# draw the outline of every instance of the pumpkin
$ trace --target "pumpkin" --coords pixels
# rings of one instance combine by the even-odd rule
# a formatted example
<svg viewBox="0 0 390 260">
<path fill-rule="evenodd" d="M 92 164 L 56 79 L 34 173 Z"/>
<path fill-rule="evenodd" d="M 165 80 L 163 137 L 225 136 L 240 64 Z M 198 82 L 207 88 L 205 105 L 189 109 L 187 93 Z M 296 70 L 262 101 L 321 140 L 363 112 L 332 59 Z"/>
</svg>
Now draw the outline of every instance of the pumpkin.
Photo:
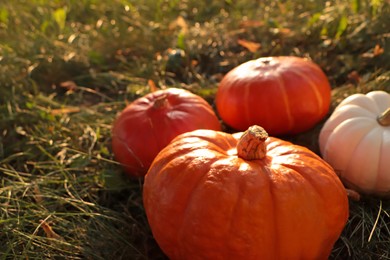
<svg viewBox="0 0 390 260">
<path fill-rule="evenodd" d="M 168 88 L 150 93 L 134 101 L 123 110 L 115 121 L 112 128 L 112 148 L 115 159 L 123 165 L 125 172 L 131 176 L 140 177 L 145 175 L 151 163 L 160 150 L 166 146 L 173 138 L 182 133 L 198 129 L 205 129 L 220 130 L 221 126 L 219 121 L 212 108 L 203 98 L 184 89 Z"/>
<path fill-rule="evenodd" d="M 248 61 L 234 68 L 224 76 L 219 85 L 216 96 L 216 107 L 221 118 L 226 124 L 235 129 L 242 131 L 255 124 L 263 126 L 270 135 L 295 134 L 308 130 L 325 117 L 329 110 L 331 94 L 331 88 L 327 77 L 318 65 L 306 59 L 292 56 L 281 56 L 279 57 L 265 57 Z"/>
<path fill-rule="evenodd" d="M 320 151 L 322 156 L 336 171 L 346 186 L 366 194 L 384 196 L 390 194 L 390 94 L 383 91 L 372 91 L 366 94 L 353 94 L 342 101 L 335 109 L 320 131 L 319 140 Z"/>
<path fill-rule="evenodd" d="M 317 155 L 305 148 L 267 135 L 264 129 L 258 126 L 252 126 L 244 133 L 231 134 L 210 130 L 197 130 L 179 135 L 165 148 L 158 154 L 145 177 L 143 192 L 144 207 L 154 237 L 161 248 L 170 259 L 327 259 L 348 218 L 348 200 L 346 191 L 331 167 Z"/>
</svg>

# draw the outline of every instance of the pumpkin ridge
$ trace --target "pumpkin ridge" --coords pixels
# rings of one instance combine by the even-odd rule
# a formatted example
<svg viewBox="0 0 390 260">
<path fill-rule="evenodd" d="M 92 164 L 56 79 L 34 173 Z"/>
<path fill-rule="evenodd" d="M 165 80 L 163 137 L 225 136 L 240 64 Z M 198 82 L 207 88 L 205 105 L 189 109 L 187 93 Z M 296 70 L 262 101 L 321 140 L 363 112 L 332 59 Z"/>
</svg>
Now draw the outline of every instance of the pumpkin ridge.
<svg viewBox="0 0 390 260">
<path fill-rule="evenodd" d="M 371 133 L 375 131 L 380 131 L 376 128 L 372 128 L 367 132 L 366 132 L 360 140 L 356 147 L 353 151 L 350 158 L 354 158 L 356 155 L 357 151 L 361 150 L 359 148 L 363 142 L 366 137 Z M 374 190 L 377 185 L 377 183 L 375 183 L 379 180 L 378 176 L 379 160 L 379 156 L 376 157 L 377 161 L 378 162 L 374 163 L 376 166 L 376 170 L 371 173 L 371 174 L 375 174 L 375 177 L 372 177 L 376 179 L 376 181 L 368 188 L 366 189 L 370 190 Z M 348 171 L 355 162 L 354 161 L 350 159 L 349 162 L 346 167 L 347 171 Z M 361 179 L 362 176 L 360 175 L 364 175 L 364 172 L 363 171 L 359 171 L 360 174 L 359 175 L 356 179 Z M 381 146 L 383 142 L 382 137 L 380 143 L 379 148 L 372 149 L 375 151 L 379 151 L 379 149 Z M 349 182 L 354 185 L 356 185 L 361 186 L 350 180 Z M 371 141 L 371 145 L 373 145 L 372 143 Z M 371 164 L 372 166 L 372 161 Z"/>
<path fill-rule="evenodd" d="M 181 255 L 181 252 L 177 252 L 177 248 L 184 248 L 180 245 L 184 242 L 186 242 L 185 237 L 185 229 L 187 225 L 182 224 L 188 222 L 187 214 L 186 213 L 189 209 L 195 196 L 197 190 L 201 189 L 202 185 L 201 184 L 206 177 L 207 179 L 207 174 L 210 168 L 210 167 L 205 168 L 203 165 L 210 165 L 207 163 L 204 164 L 198 164 L 203 166 L 201 174 L 199 171 L 196 172 L 199 176 L 195 184 L 194 182 L 191 187 L 193 187 L 189 193 L 185 202 L 182 201 L 182 210 L 180 211 L 181 217 L 177 215 L 174 217 L 175 221 L 174 225 L 172 227 L 177 229 L 175 230 L 171 231 L 175 233 L 170 244 L 166 244 L 169 251 L 174 253 L 174 255 Z M 173 173 L 168 170 L 163 169 L 170 166 L 167 163 L 162 169 L 155 168 L 154 175 L 156 175 L 152 177 L 148 177 L 149 173 L 145 176 L 148 178 L 152 178 L 153 182 L 148 187 L 148 189 L 152 190 L 157 188 L 157 184 L 161 181 L 161 173 L 170 174 Z M 185 165 L 189 164 L 198 159 L 198 157 L 185 156 L 188 154 L 193 152 L 193 150 L 180 155 L 191 159 L 191 161 L 187 160 L 189 159 L 183 161 L 179 164 L 175 163 L 179 166 L 177 167 L 182 167 L 181 165 Z M 174 153 L 166 152 L 170 155 L 169 158 L 173 157 L 172 163 L 178 158 L 174 156 L 175 152 Z M 218 160 L 218 156 L 213 158 L 209 158 L 209 162 Z M 155 191 L 149 191 L 148 194 L 153 193 L 155 194 Z M 189 188 L 188 184 L 184 184 L 188 190 Z M 181 179 L 185 181 L 188 179 L 187 178 Z M 174 183 L 179 182 L 176 179 Z M 154 205 L 152 209 L 156 209 Z M 151 196 L 148 196 L 149 201 Z M 172 185 L 171 181 L 169 185 Z M 152 197 L 160 196 L 156 195 Z M 156 234 L 159 236 L 162 234 Z M 147 208 L 149 206 L 146 204 Z M 161 162 L 157 163 L 160 164 Z M 163 177 L 166 178 L 166 176 Z"/>
<path fill-rule="evenodd" d="M 186 137 L 187 138 L 195 138 L 199 139 L 199 141 L 203 142 L 207 142 L 207 149 L 212 150 L 215 152 L 222 154 L 220 155 L 228 156 L 228 150 L 235 148 L 236 144 L 236 140 L 235 139 L 231 139 L 232 142 L 229 142 L 229 137 L 224 133 L 219 131 L 218 136 L 223 138 L 224 143 L 220 143 L 221 139 L 222 138 L 218 139 L 211 138 L 207 136 L 202 136 L 201 138 L 198 136 L 193 136 L 188 133 Z M 201 148 L 197 146 L 198 147 L 195 147 L 190 151 L 199 149 Z M 202 130 L 200 131 L 204 131 L 204 133 L 208 132 L 210 130 Z M 201 149 L 206 149 L 206 147 L 202 148 Z"/>
<path fill-rule="evenodd" d="M 275 195 L 272 188 L 273 183 L 270 177 L 272 174 L 268 166 L 269 162 L 263 159 L 262 162 L 265 166 L 261 168 L 267 173 L 259 172 L 257 165 L 257 161 L 248 161 L 242 158 L 236 157 L 235 159 L 237 162 L 235 167 L 237 171 L 232 174 L 239 176 L 239 181 L 238 190 L 236 198 L 229 223 L 229 227 L 228 231 L 229 237 L 226 238 L 225 242 L 226 248 L 230 248 L 231 237 L 235 228 L 234 225 L 235 220 L 234 217 L 239 216 L 240 208 L 241 198 L 247 198 L 248 196 L 244 190 L 249 190 L 248 182 L 243 176 L 239 169 L 240 169 L 242 164 L 247 164 L 250 168 L 250 173 L 246 173 L 262 179 L 265 182 L 267 182 L 267 189 L 272 199 Z M 272 255 L 275 259 L 279 259 L 277 247 L 278 237 L 278 231 L 273 234 L 274 242 L 270 243 L 275 247 L 267 250 L 272 253 Z M 271 205 L 267 205 L 267 211 L 272 211 L 273 220 L 273 230 L 277 230 L 277 221 L 275 221 L 277 215 L 275 209 L 275 205 L 271 203 Z M 231 259 L 230 254 L 228 249 L 225 253 L 224 259 Z M 256 165 L 256 167 L 251 167 L 252 164 Z M 257 205 L 253 205 L 253 207 L 257 207 Z M 260 243 L 262 241 L 255 241 Z M 267 225 L 270 225 L 269 221 Z"/>
<path fill-rule="evenodd" d="M 184 207 L 183 206 L 182 214 L 183 218 L 176 218 L 181 220 L 180 226 L 177 222 L 177 225 L 181 227 L 177 230 L 176 234 L 177 244 L 178 246 L 175 248 L 182 248 L 184 247 L 178 245 L 180 245 L 186 241 L 186 235 L 185 228 L 188 226 L 184 224 L 192 221 L 188 219 L 192 216 L 191 215 L 186 213 L 190 210 L 190 205 L 191 207 L 192 203 L 196 197 L 195 194 L 203 189 L 203 187 L 200 183 L 204 183 L 207 181 L 210 170 L 215 162 L 219 160 L 219 158 L 215 157 L 213 159 L 209 159 L 208 163 L 204 163 L 204 165 L 208 165 L 210 166 L 205 169 L 198 175 L 202 175 L 198 180 L 193 186 L 194 187 L 190 193 L 189 197 L 188 197 Z M 188 164 L 188 162 L 185 163 Z"/>
<path fill-rule="evenodd" d="M 147 120 L 150 126 L 152 136 L 151 136 L 157 145 L 159 147 L 163 148 L 164 146 L 162 144 L 163 140 L 165 140 L 165 136 L 162 138 L 157 136 L 157 133 L 154 131 L 153 130 L 155 129 L 155 125 L 154 120 L 150 117 L 148 117 Z M 166 121 L 166 117 L 163 118 L 165 124 Z"/>
<path fill-rule="evenodd" d="M 235 220 L 234 218 L 238 215 L 240 215 L 236 213 L 239 212 L 240 197 L 239 195 L 243 194 L 242 189 L 243 191 L 243 185 L 247 183 L 241 181 L 239 182 L 238 191 L 238 195 L 235 200 L 232 212 L 232 214 L 230 214 L 230 218 L 228 231 L 229 237 L 226 238 L 225 242 L 226 248 L 230 248 L 230 243 L 232 231 L 234 230 L 234 228 L 233 224 Z M 229 251 L 227 250 L 224 255 L 223 259 L 229 259 Z"/>
<path fill-rule="evenodd" d="M 379 186 L 382 182 L 381 174 L 380 173 L 385 171 L 381 171 L 380 166 L 380 159 L 379 161 L 380 156 L 379 154 L 377 164 L 378 165 L 376 173 L 377 174 L 376 176 L 376 180 L 374 184 L 374 188 L 375 190 L 379 190 Z M 383 137 L 384 133 L 383 131 L 381 140 L 380 145 L 380 151 L 382 151 L 382 148 L 384 144 L 384 142 Z"/>
<path fill-rule="evenodd" d="M 380 117 L 380 114 L 384 113 L 386 111 L 387 107 L 385 108 L 382 107 L 383 103 L 384 102 L 380 99 L 378 99 L 378 95 L 380 95 L 382 98 L 381 91 L 372 91 L 363 96 L 370 100 L 373 107 L 375 107 L 376 112 L 376 116 Z M 388 109 L 390 109 L 390 102 L 389 105 Z M 386 98 L 386 95 L 383 96 Z"/>
<path fill-rule="evenodd" d="M 283 156 L 290 155 L 291 153 L 300 154 L 298 155 L 316 159 L 320 158 L 319 156 L 307 148 L 302 146 L 294 145 L 293 143 L 272 137 L 269 137 L 269 143 L 277 144 L 271 147 L 267 144 L 267 154 L 271 155 L 272 157 L 277 156 Z M 286 146 L 290 147 L 286 150 L 285 148 Z"/>
<path fill-rule="evenodd" d="M 208 102 L 204 102 L 201 100 L 191 99 L 191 102 L 182 102 L 175 105 L 175 106 L 177 109 L 187 113 L 189 112 L 193 113 L 195 111 L 192 111 L 194 106 L 200 107 L 200 109 L 212 110 L 210 109 L 212 109 Z"/>
<path fill-rule="evenodd" d="M 287 94 L 286 87 L 285 83 L 284 78 L 280 77 L 278 79 L 277 77 L 278 84 L 280 88 L 283 98 L 283 102 L 285 106 L 287 118 L 288 118 L 289 126 L 287 127 L 288 131 L 294 127 L 295 121 L 291 113 L 291 105 L 289 102 L 288 96 Z"/>
<path fill-rule="evenodd" d="M 358 131 L 355 132 L 362 133 L 358 137 L 354 136 L 355 143 L 350 142 L 346 147 L 348 148 L 343 150 L 346 154 L 350 155 L 359 144 L 366 134 L 366 130 L 367 126 L 358 125 L 360 119 L 355 117 L 351 118 L 345 120 L 341 123 L 332 129 L 331 128 L 332 134 L 336 132 L 341 133 L 346 136 L 350 135 L 350 129 L 357 126 Z M 329 134 L 328 138 L 325 143 L 325 146 L 323 150 L 323 157 L 328 160 L 332 161 L 332 168 L 339 167 L 343 167 L 343 170 L 339 172 L 339 176 L 344 177 L 345 173 L 345 170 L 349 168 L 347 167 L 351 162 L 351 157 L 348 158 L 348 162 L 344 162 L 341 166 L 334 163 L 335 158 L 332 158 L 333 154 L 328 151 L 332 151 L 332 146 L 335 146 L 335 140 L 338 141 L 335 135 Z M 374 123 L 374 119 L 365 117 L 364 119 L 367 120 L 367 123 Z"/>
<path fill-rule="evenodd" d="M 270 191 L 272 198 L 276 198 L 281 195 L 275 190 L 278 185 L 280 185 L 278 182 L 273 180 L 272 176 L 276 176 L 278 175 L 284 178 L 284 174 L 282 169 L 287 169 L 288 173 L 293 175 L 297 175 L 305 181 L 305 185 L 309 183 L 313 190 L 313 184 L 307 181 L 298 171 L 293 168 L 280 164 L 276 163 L 276 164 L 271 161 L 269 166 L 263 168 L 268 172 L 269 172 L 268 176 L 270 184 Z M 274 249 L 275 255 L 275 259 L 280 259 L 279 251 L 280 253 L 280 247 L 286 247 L 285 243 L 281 244 L 279 237 L 283 232 L 287 232 L 289 231 L 279 229 L 280 224 L 278 223 L 283 223 L 283 220 L 280 219 L 280 215 L 275 212 L 282 212 L 278 209 L 279 203 L 273 203 L 272 206 L 274 218 L 274 229 L 276 230 L 275 234 L 275 240 L 274 245 L 278 245 L 279 249 L 278 251 L 276 247 Z M 317 190 L 316 193 L 317 195 Z"/>
<path fill-rule="evenodd" d="M 274 229 L 276 230 L 275 234 L 276 233 L 274 245 L 275 245 L 274 251 L 278 256 L 278 257 L 274 259 L 281 259 L 280 254 L 280 250 L 276 250 L 278 244 L 278 247 L 282 246 L 286 246 L 284 245 L 280 245 L 280 233 L 282 233 L 278 227 L 279 227 L 278 223 L 281 221 L 279 215 L 275 213 L 280 211 L 281 210 L 277 210 L 278 206 L 278 202 L 277 204 L 273 199 L 272 207 L 275 220 L 274 223 Z M 272 199 L 278 196 L 277 192 L 273 191 L 275 190 L 275 186 L 279 184 L 274 182 L 270 177 L 272 175 L 268 175 L 271 183 L 270 186 L 270 191 L 272 195 Z M 272 167 L 273 164 L 271 160 L 271 165 L 265 169 L 267 169 L 267 171 L 271 172 L 271 168 L 276 173 L 270 173 L 273 174 L 277 173 L 280 174 L 284 174 L 280 172 L 280 168 L 278 168 Z M 281 166 L 283 165 L 278 165 Z"/>
<path fill-rule="evenodd" d="M 117 135 L 113 135 L 113 137 L 114 137 L 124 144 L 124 146 L 126 149 L 135 160 L 136 160 L 140 167 L 144 168 L 145 167 L 141 160 L 136 154 L 129 146 L 125 140 Z M 132 168 L 132 166 L 130 165 L 123 165 L 126 167 Z"/>
<path fill-rule="evenodd" d="M 245 85 L 240 89 L 244 89 L 244 91 L 242 99 L 244 100 L 248 100 L 250 96 L 250 88 L 251 82 L 249 81 L 245 81 Z M 242 106 L 241 104 L 241 109 L 243 108 L 244 112 L 243 110 L 245 116 L 245 120 L 239 120 L 242 122 L 251 122 L 251 115 L 250 111 L 249 106 L 246 105 Z"/>
<path fill-rule="evenodd" d="M 385 149 L 385 137 L 386 133 L 384 130 L 382 134 L 381 149 L 381 154 Z M 379 171 L 378 177 L 383 177 L 381 176 L 386 173 L 383 172 L 385 172 L 383 168 L 381 167 L 384 165 L 380 164 L 380 161 L 378 161 L 378 173 Z M 382 182 L 378 181 L 382 178 L 378 178 L 377 181 L 377 185 L 376 183 L 375 188 L 379 190 L 378 184 Z M 383 191 L 388 193 L 388 192 L 390 188 L 388 184 L 387 189 Z M 382 153 L 385 154 L 387 153 Z M 384 174 L 381 174 L 382 173 Z"/>
<path fill-rule="evenodd" d="M 273 220 L 273 229 L 277 231 L 274 236 L 274 241 L 273 243 L 274 247 L 272 250 L 274 253 L 275 259 L 280 259 L 280 252 L 281 251 L 277 250 L 278 243 L 281 240 L 279 239 L 280 233 L 278 226 L 279 228 L 279 220 L 277 212 L 278 212 L 277 207 L 277 203 L 271 203 L 272 207 L 271 210 L 274 217 Z M 268 183 L 269 191 L 271 195 L 271 198 L 275 198 L 277 195 L 274 188 L 277 183 L 274 183 L 271 178 L 272 172 L 269 164 L 272 164 L 272 160 L 267 166 L 262 168 L 269 174 L 266 174 Z"/>
<path fill-rule="evenodd" d="M 318 89 L 317 86 L 308 75 L 301 71 L 299 67 L 296 68 L 298 68 L 297 70 L 293 70 L 292 73 L 294 73 L 298 75 L 300 77 L 305 79 L 305 81 L 309 83 L 310 88 L 314 94 L 317 100 L 318 107 L 318 111 L 321 111 L 323 106 L 323 99 L 322 99 Z M 317 67 L 316 70 L 318 70 Z M 321 71 L 320 71 L 321 73 L 323 72 Z"/>
<path fill-rule="evenodd" d="M 288 169 L 289 174 L 299 176 L 298 178 L 304 182 L 300 186 L 308 188 L 313 193 L 309 196 L 315 196 L 316 199 L 313 201 L 321 202 L 321 206 L 311 205 L 315 207 L 316 212 L 320 211 L 320 216 L 327 216 L 327 212 L 328 208 L 322 205 L 329 204 L 324 202 L 328 200 L 326 194 L 322 194 L 318 187 L 318 182 L 316 185 L 316 179 L 308 177 L 315 174 L 314 169 L 312 174 L 306 172 L 302 170 L 300 165 L 278 164 L 277 165 L 282 168 Z M 332 233 L 328 231 L 333 229 L 333 227 L 329 227 L 329 219 L 324 218 L 321 225 L 316 226 L 322 228 L 316 230 L 316 234 L 314 235 L 319 235 L 323 236 L 326 234 L 328 235 Z M 332 182 L 328 187 L 337 187 L 334 177 L 328 176 L 328 180 Z M 318 256 L 324 254 L 325 250 L 318 252 L 316 252 Z M 316 162 L 315 158 L 310 158 L 315 162 Z M 273 170 L 275 173 L 277 168 L 273 168 Z M 329 252 L 331 251 L 331 248 L 328 248 Z M 327 171 L 329 167 L 325 167 Z M 325 164 L 320 166 L 326 166 Z M 318 243 L 316 246 L 319 247 Z M 309 162 L 309 167 L 311 165 Z M 319 219 L 316 221 L 320 221 Z"/>
</svg>

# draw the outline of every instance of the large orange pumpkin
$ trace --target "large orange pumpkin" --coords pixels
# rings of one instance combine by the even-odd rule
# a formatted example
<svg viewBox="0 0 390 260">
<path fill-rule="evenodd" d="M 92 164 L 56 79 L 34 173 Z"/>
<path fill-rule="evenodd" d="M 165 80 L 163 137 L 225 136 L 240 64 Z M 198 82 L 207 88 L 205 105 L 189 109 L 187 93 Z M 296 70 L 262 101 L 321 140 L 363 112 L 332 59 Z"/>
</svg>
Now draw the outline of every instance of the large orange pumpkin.
<svg viewBox="0 0 390 260">
<path fill-rule="evenodd" d="M 247 132 L 232 135 L 223 132 L 208 130 L 198 130 L 180 135 L 158 154 L 145 177 L 143 196 L 146 213 L 153 234 L 160 247 L 170 259 L 327 259 L 348 218 L 348 201 L 346 191 L 331 167 L 318 156 L 306 148 L 272 137 L 267 137 L 267 133 L 261 127 L 253 126 Z"/>
<path fill-rule="evenodd" d="M 150 93 L 134 101 L 123 110 L 113 124 L 112 133 L 112 149 L 116 160 L 124 166 L 125 172 L 131 176 L 144 176 L 154 158 L 173 138 L 182 133 L 198 129 L 204 129 L 221 130 L 220 123 L 211 106 L 203 98 L 184 89 L 169 88 Z"/>
<path fill-rule="evenodd" d="M 262 125 L 271 135 L 294 134 L 308 130 L 321 120 L 328 113 L 331 97 L 330 93 L 331 88 L 327 77 L 318 65 L 306 59 L 292 56 L 282 56 L 280 57 L 265 57 L 243 63 L 227 73 L 219 84 L 216 96 L 216 106 L 220 116 L 226 124 L 238 130 L 244 130 L 254 124 Z"/>
</svg>

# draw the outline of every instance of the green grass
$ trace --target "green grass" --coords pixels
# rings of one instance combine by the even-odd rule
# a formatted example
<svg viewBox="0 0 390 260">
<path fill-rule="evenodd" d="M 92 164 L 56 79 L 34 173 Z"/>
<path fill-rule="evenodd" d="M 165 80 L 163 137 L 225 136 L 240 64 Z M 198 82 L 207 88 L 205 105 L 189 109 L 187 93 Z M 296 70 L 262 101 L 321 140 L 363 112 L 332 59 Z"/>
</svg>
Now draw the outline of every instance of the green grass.
<svg viewBox="0 0 390 260">
<path fill-rule="evenodd" d="M 129 102 L 149 91 L 147 83 L 150 78 L 159 86 L 183 87 L 203 96 L 211 103 L 221 76 L 235 66 L 249 59 L 274 55 L 292 55 L 308 57 L 320 65 L 328 76 L 333 88 L 332 108 L 350 94 L 378 89 L 390 91 L 390 19 L 390 8 L 387 0 L 313 1 L 213 1 L 209 2 L 187 1 L 116 0 L 112 1 L 82 0 L 16 0 L 0 3 L 0 255 L 1 259 L 85 259 L 164 259 L 149 230 L 142 203 L 142 180 L 126 178 L 112 156 L 110 144 L 111 125 L 115 117 Z M 349 221 L 333 251 L 331 259 L 390 259 L 390 201 L 364 196 L 361 201 L 351 201 Z M 318 152 L 317 137 L 321 124 L 307 133 L 287 138 Z M 237 43 L 239 38 L 258 43 L 262 46 L 253 53 Z M 186 54 L 183 60 L 171 59 L 169 49 L 182 48 Z M 42 228 L 49 225 L 58 236 L 51 239 Z M 374 52 L 376 45 L 384 49 L 383 53 Z"/>
</svg>

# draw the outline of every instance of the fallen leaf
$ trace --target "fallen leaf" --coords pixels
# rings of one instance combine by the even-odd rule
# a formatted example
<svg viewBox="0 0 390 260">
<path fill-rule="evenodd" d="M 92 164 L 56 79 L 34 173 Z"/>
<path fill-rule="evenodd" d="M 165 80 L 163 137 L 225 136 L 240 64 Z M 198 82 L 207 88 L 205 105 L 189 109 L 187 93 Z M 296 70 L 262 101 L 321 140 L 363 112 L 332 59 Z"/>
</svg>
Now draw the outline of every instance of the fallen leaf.
<svg viewBox="0 0 390 260">
<path fill-rule="evenodd" d="M 35 200 L 38 204 L 42 204 L 43 200 L 43 196 L 41 192 L 40 191 L 39 186 L 36 184 L 34 184 L 33 189 L 33 194 L 34 192 L 33 196 Z"/>
<path fill-rule="evenodd" d="M 285 36 L 289 36 L 287 35 L 291 36 L 292 32 L 292 30 L 288 28 L 281 28 L 280 31 L 281 34 Z"/>
<path fill-rule="evenodd" d="M 48 223 L 44 220 L 40 220 L 40 224 L 45 233 L 48 238 L 51 238 L 59 240 L 64 240 L 61 236 L 56 233 Z"/>
<path fill-rule="evenodd" d="M 383 54 L 384 50 L 384 48 L 383 48 L 378 44 L 377 43 L 373 49 L 362 54 L 362 57 L 367 58 L 373 58 L 382 54 Z"/>
<path fill-rule="evenodd" d="M 256 52 L 261 46 L 261 44 L 259 43 L 254 42 L 246 40 L 240 39 L 237 40 L 237 41 L 239 45 L 243 46 L 244 47 L 250 51 L 251 52 Z"/>
<path fill-rule="evenodd" d="M 153 80 L 149 79 L 148 81 L 148 85 L 150 89 L 150 92 L 154 92 L 158 90 L 158 89 L 156 85 Z"/>
<path fill-rule="evenodd" d="M 77 84 L 73 81 L 64 81 L 66 82 L 61 82 L 60 85 L 60 87 L 67 89 L 69 91 L 73 91 L 77 89 Z"/>
<path fill-rule="evenodd" d="M 348 75 L 348 79 L 355 81 L 357 83 L 359 83 L 361 81 L 361 77 L 357 71 L 355 70 L 351 72 Z"/>
<path fill-rule="evenodd" d="M 178 27 L 181 28 L 182 33 L 187 33 L 188 29 L 188 25 L 186 21 L 182 16 L 178 16 L 175 20 L 170 23 L 169 28 L 171 30 L 172 30 Z"/>
<path fill-rule="evenodd" d="M 244 20 L 246 21 L 242 21 L 240 24 L 241 27 L 259 27 L 264 25 L 264 22 L 263 21 L 253 20 Z"/>
<path fill-rule="evenodd" d="M 384 48 L 383 48 L 378 44 L 376 44 L 374 48 L 373 53 L 374 56 L 378 56 L 384 53 Z"/>
<path fill-rule="evenodd" d="M 63 107 L 65 108 L 54 109 L 49 112 L 53 115 L 56 115 L 67 114 L 80 112 L 80 108 L 78 107 Z"/>
</svg>

